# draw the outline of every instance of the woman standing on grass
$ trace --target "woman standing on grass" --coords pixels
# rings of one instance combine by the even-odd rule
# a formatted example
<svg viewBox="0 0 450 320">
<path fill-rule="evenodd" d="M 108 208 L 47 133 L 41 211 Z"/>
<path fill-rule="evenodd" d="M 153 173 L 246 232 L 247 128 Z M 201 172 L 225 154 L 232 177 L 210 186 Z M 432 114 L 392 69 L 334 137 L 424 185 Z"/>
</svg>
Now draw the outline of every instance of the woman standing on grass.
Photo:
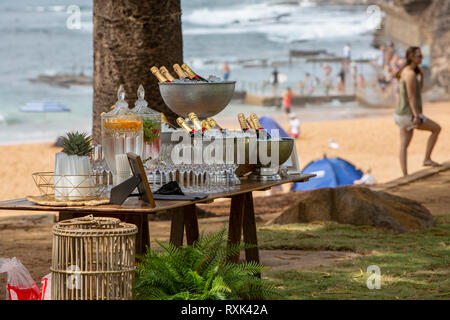
<svg viewBox="0 0 450 320">
<path fill-rule="evenodd" d="M 414 129 L 429 131 L 431 132 L 428 142 L 424 161 L 422 165 L 427 166 L 437 167 L 441 165 L 431 160 L 431 154 L 437 141 L 441 128 L 438 124 L 424 116 L 422 112 L 422 97 L 421 92 L 423 88 L 424 78 L 422 71 L 420 67 L 423 57 L 419 47 L 410 47 L 406 53 L 406 63 L 396 75 L 399 82 L 399 103 L 395 111 L 394 119 L 400 130 L 401 143 L 400 156 L 401 167 L 404 175 L 408 175 L 407 164 L 407 149 L 413 136 Z"/>
</svg>

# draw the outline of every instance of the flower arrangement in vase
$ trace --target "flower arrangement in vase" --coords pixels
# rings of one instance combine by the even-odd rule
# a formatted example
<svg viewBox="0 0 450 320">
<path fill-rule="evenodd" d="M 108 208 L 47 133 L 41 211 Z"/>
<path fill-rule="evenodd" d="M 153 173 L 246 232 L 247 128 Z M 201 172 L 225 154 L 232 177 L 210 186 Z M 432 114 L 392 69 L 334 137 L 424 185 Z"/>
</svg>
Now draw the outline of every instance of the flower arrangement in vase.
<svg viewBox="0 0 450 320">
<path fill-rule="evenodd" d="M 54 186 L 55 200 L 83 200 L 92 196 L 94 192 L 95 181 L 90 177 L 92 174 L 92 169 L 90 160 L 90 156 L 93 149 L 91 145 L 92 139 L 87 133 L 69 132 L 62 139 L 63 151 L 55 154 Z"/>
</svg>

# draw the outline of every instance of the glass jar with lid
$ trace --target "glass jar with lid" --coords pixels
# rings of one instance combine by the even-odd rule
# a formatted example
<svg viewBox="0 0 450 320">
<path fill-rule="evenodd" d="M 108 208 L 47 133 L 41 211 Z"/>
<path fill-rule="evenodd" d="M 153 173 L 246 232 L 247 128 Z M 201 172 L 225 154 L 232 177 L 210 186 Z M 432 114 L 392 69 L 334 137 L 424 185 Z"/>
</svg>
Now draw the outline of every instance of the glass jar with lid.
<svg viewBox="0 0 450 320">
<path fill-rule="evenodd" d="M 161 139 L 161 113 L 153 110 L 148 107 L 148 103 L 145 99 L 145 91 L 142 85 L 140 85 L 137 92 L 138 99 L 135 103 L 135 107 L 130 111 L 134 114 L 142 118 L 143 128 L 143 135 L 142 158 L 147 167 L 158 164 L 160 159 Z"/>
<path fill-rule="evenodd" d="M 108 166 L 113 175 L 113 184 L 116 185 L 122 182 L 131 176 L 131 169 L 129 165 L 126 153 L 131 152 L 136 154 L 142 157 L 143 135 L 143 125 L 142 118 L 134 113 L 128 108 L 128 104 L 125 100 L 125 92 L 122 84 L 118 90 L 117 95 L 118 99 L 110 112 L 102 114 L 101 118 L 102 138 L 102 143 L 105 159 Z"/>
</svg>

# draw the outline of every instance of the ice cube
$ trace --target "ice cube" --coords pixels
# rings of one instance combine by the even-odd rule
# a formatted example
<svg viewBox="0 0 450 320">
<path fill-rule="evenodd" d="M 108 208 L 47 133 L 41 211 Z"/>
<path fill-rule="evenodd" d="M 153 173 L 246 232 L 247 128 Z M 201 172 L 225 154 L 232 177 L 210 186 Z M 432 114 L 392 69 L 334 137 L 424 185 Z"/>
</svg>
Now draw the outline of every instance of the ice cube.
<svg viewBox="0 0 450 320">
<path fill-rule="evenodd" d="M 222 82 L 222 79 L 221 78 L 214 75 L 211 75 L 208 77 L 208 81 L 211 82 Z"/>
</svg>

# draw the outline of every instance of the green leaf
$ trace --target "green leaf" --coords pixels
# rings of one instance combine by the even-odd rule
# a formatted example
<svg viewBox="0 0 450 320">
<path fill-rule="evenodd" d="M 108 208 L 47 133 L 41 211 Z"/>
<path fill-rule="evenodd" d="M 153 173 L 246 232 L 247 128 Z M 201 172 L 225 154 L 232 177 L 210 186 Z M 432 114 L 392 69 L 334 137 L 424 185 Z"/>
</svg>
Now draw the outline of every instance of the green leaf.
<svg viewBox="0 0 450 320">
<path fill-rule="evenodd" d="M 246 244 L 227 245 L 228 240 L 225 227 L 220 232 L 207 235 L 201 234 L 198 240 L 191 246 L 176 247 L 169 243 L 164 243 L 156 241 L 162 250 L 160 254 L 150 247 L 137 267 L 136 274 L 135 296 L 140 299 L 179 299 L 200 300 L 211 299 L 215 300 L 230 299 L 263 299 L 274 296 L 280 296 L 280 294 L 272 283 L 267 280 L 263 280 L 255 276 L 265 268 L 257 262 L 231 263 L 229 257 L 239 253 L 243 248 L 254 247 Z"/>
</svg>

